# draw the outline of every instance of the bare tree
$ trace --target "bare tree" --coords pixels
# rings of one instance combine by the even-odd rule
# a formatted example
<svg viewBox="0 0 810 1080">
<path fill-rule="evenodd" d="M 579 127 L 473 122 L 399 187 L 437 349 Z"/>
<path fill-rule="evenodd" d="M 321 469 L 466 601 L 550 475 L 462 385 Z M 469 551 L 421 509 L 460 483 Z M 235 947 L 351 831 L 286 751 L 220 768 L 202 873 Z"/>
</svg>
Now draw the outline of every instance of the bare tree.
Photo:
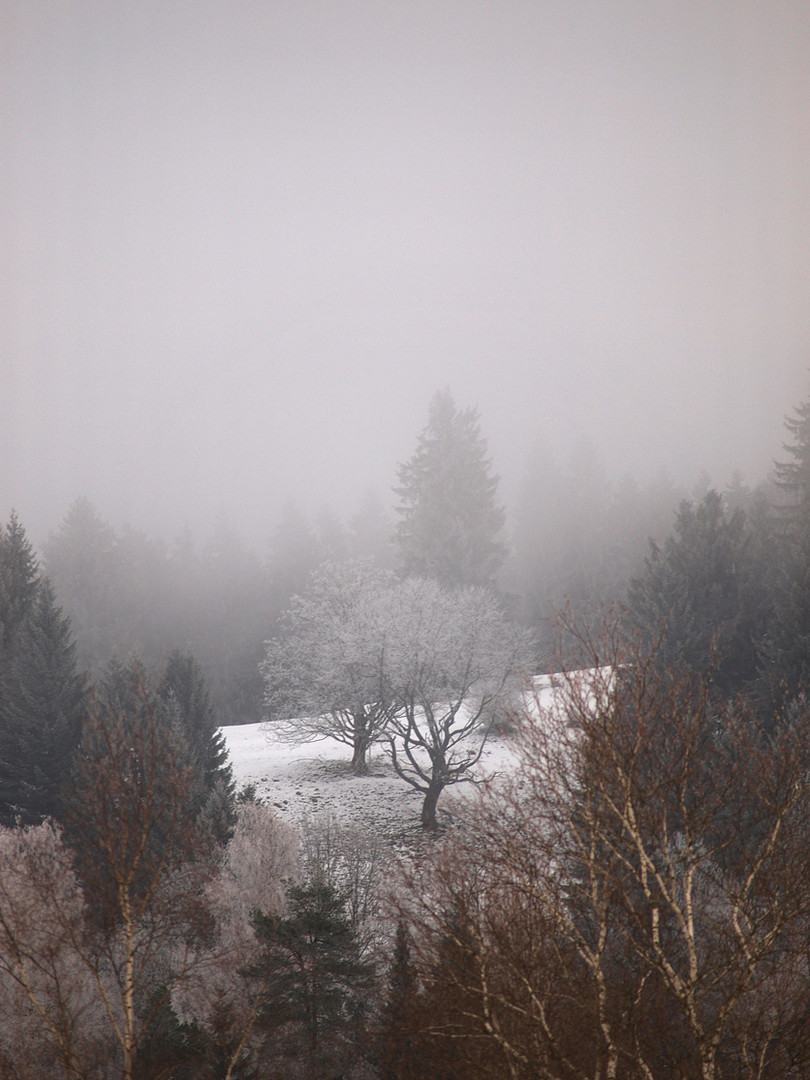
<svg viewBox="0 0 810 1080">
<path fill-rule="evenodd" d="M 27 1041 L 7 1049 L 10 1076 L 23 1075 L 33 1052 L 40 1063 L 48 1052 L 66 1077 L 87 1080 L 117 1076 L 124 1080 L 144 1075 L 137 1057 L 173 987 L 191 974 L 197 959 L 196 945 L 208 924 L 203 888 L 213 869 L 215 853 L 206 829 L 200 830 L 191 797 L 191 774 L 181 763 L 187 756 L 171 730 L 158 723 L 151 698 L 134 667 L 129 708 L 96 703 L 85 732 L 77 781 L 64 834 L 48 823 L 30 830 L 5 829 L 0 836 L 0 981 L 25 1008 Z"/>
<path fill-rule="evenodd" d="M 262 669 L 266 689 L 265 701 L 274 733 L 297 742 L 332 738 L 352 748 L 352 768 L 360 775 L 367 771 L 367 750 L 379 739 L 390 721 L 392 706 L 387 680 L 387 657 L 392 627 L 384 622 L 385 606 L 379 601 L 393 579 L 366 563 L 329 564 L 314 574 L 308 591 L 293 599 L 286 618 L 285 635 L 266 642 L 266 656 Z"/>
<path fill-rule="evenodd" d="M 0 990 L 3 1006 L 0 1022 L 0 1075 L 35 1080 L 47 1075 L 71 1078 L 101 1077 L 103 1064 L 113 1050 L 92 968 L 85 964 L 79 947 L 83 937 L 86 911 L 81 888 L 59 828 L 49 822 L 24 829 L 0 827 Z"/>
<path fill-rule="evenodd" d="M 810 717 L 805 710 L 783 718 L 774 737 L 763 737 L 740 705 L 719 711 L 708 691 L 709 680 L 662 670 L 655 659 L 616 637 L 597 647 L 590 643 L 593 668 L 586 674 L 564 676 L 551 704 L 523 724 L 521 764 L 515 776 L 492 784 L 434 863 L 411 883 L 410 916 L 429 1003 L 427 1024 L 437 1039 L 452 1040 L 461 1056 L 479 1054 L 477 1070 L 459 1075 L 588 1080 L 760 1080 L 804 1077 L 810 1064 L 805 1005 L 810 988 L 806 944 L 810 923 L 810 775 L 807 758 Z"/>
<path fill-rule="evenodd" d="M 473 767 L 480 760 L 495 710 L 526 680 L 531 664 L 530 636 L 507 620 L 492 593 L 482 587 L 448 588 L 432 580 L 412 578 L 400 583 L 387 597 L 391 620 L 397 625 L 388 662 L 388 683 L 397 706 L 390 723 L 388 742 L 392 763 L 398 775 L 423 795 L 421 822 L 425 829 L 437 828 L 437 804 L 442 791 L 448 786 L 470 780 Z"/>
<path fill-rule="evenodd" d="M 304 821 L 301 828 L 303 877 L 308 880 L 329 886 L 345 899 L 346 912 L 364 960 L 374 953 L 379 944 L 384 918 L 383 898 L 387 877 L 393 869 L 393 855 L 375 834 L 343 822 L 328 812 Z"/>
</svg>

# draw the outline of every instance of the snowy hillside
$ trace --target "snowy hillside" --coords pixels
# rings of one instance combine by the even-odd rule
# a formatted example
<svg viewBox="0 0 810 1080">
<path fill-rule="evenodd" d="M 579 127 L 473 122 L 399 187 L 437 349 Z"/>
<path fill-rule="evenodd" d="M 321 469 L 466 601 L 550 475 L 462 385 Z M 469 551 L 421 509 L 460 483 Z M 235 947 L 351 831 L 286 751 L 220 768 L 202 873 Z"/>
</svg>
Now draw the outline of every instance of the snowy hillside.
<svg viewBox="0 0 810 1080">
<path fill-rule="evenodd" d="M 368 829 L 376 835 L 394 840 L 418 830 L 421 795 L 397 776 L 381 750 L 373 750 L 369 757 L 369 776 L 357 777 L 350 772 L 350 748 L 329 739 L 293 746 L 272 736 L 263 724 L 223 728 L 237 787 L 253 783 L 259 797 L 265 798 L 293 826 L 308 817 L 328 813 L 347 823 Z M 509 769 L 514 761 L 514 747 L 509 738 L 488 740 L 476 772 L 476 776 L 487 776 Z M 553 691 L 549 677 L 540 675 L 535 681 L 534 694 L 527 697 L 526 706 L 534 712 L 538 704 L 544 708 L 551 704 Z M 471 790 L 471 785 L 463 784 L 446 790 L 439 803 L 439 824 L 450 820 L 453 801 Z"/>
</svg>

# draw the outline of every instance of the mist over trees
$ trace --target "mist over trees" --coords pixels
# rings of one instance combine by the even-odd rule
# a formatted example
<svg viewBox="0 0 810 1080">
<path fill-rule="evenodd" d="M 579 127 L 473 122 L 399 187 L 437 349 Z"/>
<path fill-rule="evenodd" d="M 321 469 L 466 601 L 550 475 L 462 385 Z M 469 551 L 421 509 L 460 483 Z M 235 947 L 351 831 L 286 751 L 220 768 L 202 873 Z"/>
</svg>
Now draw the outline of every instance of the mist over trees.
<svg viewBox="0 0 810 1080">
<path fill-rule="evenodd" d="M 116 532 L 85 497 L 76 499 L 43 548 L 42 567 L 54 586 L 56 600 L 70 620 L 80 666 L 99 674 L 114 656 L 124 661 L 132 653 L 156 669 L 175 647 L 193 655 L 203 670 L 219 724 L 255 722 L 263 718 L 264 683 L 259 671 L 266 640 L 280 637 L 280 620 L 295 596 L 303 595 L 319 566 L 363 560 L 382 570 L 430 575 L 447 584 L 485 584 L 497 591 L 513 617 L 533 630 L 539 642 L 538 669 L 552 663 L 554 611 L 567 604 L 583 615 L 597 604 L 624 602 L 631 579 L 643 577 L 649 537 L 661 547 L 673 529 L 680 503 L 705 496 L 706 490 L 686 492 L 662 476 L 643 485 L 627 475 L 618 481 L 605 475 L 595 446 L 581 443 L 565 460 L 539 442 L 527 461 L 523 481 L 507 515 L 490 460 L 478 409 L 461 407 L 445 389 L 432 398 L 425 427 L 415 435 L 415 452 L 392 472 L 390 503 L 370 491 L 356 508 L 326 508 L 310 517 L 292 499 L 282 505 L 262 551 L 256 552 L 239 536 L 238 523 L 219 518 L 208 538 L 195 537 L 188 529 L 169 543 L 126 528 Z M 748 490 L 738 476 L 719 495 L 726 509 L 765 517 L 766 498 Z M 766 544 L 761 527 L 752 546 Z"/>
<path fill-rule="evenodd" d="M 299 1080 L 572 1080 L 804 1080 L 810 1061 L 807 1027 L 810 848 L 807 683 L 810 666 L 810 405 L 803 403 L 787 421 L 788 442 L 771 484 L 751 491 L 738 475 L 720 492 L 703 478 L 690 494 L 667 484 L 611 483 L 586 445 L 562 468 L 542 449 L 534 454 L 508 530 L 476 410 L 459 410 L 447 393 L 436 395 L 414 456 L 398 471 L 398 526 L 374 496 L 345 519 L 327 509 L 311 521 L 290 502 L 259 558 L 224 519 L 201 546 L 189 532 L 172 545 L 108 525 L 87 500 L 77 500 L 39 559 L 14 513 L 0 532 L 0 1072 L 9 1078 Z M 293 831 L 247 791 L 235 792 L 220 725 L 264 716 L 262 694 L 295 739 L 325 736 L 345 740 L 359 772 L 375 739 L 387 746 L 392 768 L 424 798 L 418 856 L 395 869 L 386 845 L 327 816 Z M 518 760 L 514 774 L 489 778 L 444 827 L 435 806 L 446 786 L 467 781 L 499 710 Z M 551 699 L 532 699 L 513 678 L 553 670 Z"/>
<path fill-rule="evenodd" d="M 399 467 L 396 491 L 399 501 L 395 537 L 401 565 L 405 573 L 431 577 L 445 584 L 492 586 L 507 551 L 501 537 L 506 514 L 497 501 L 498 478 L 492 475 L 477 410 L 470 408 L 458 411 L 448 390 L 435 394 L 430 406 L 427 425 L 418 437 L 416 449 L 411 458 Z"/>
</svg>

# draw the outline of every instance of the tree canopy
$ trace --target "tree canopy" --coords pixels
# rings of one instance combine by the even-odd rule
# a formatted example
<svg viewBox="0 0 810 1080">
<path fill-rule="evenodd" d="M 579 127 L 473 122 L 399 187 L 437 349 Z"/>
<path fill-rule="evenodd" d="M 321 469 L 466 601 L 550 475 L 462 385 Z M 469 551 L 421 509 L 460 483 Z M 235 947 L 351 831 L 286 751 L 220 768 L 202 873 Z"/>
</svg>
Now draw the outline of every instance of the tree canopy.
<svg viewBox="0 0 810 1080">
<path fill-rule="evenodd" d="M 384 740 L 397 773 L 424 796 L 422 823 L 427 829 L 436 827 L 436 804 L 444 787 L 466 779 L 481 753 L 492 709 L 514 680 L 528 673 L 532 660 L 529 634 L 507 620 L 493 593 L 481 587 L 453 588 L 427 578 L 396 579 L 380 571 L 357 565 L 325 568 L 314 577 L 310 590 L 295 600 L 290 610 L 288 635 L 268 642 L 264 669 L 268 707 L 287 724 L 280 729 L 294 741 L 331 737 L 352 746 L 354 767 L 362 772 L 368 747 L 376 740 Z"/>
<path fill-rule="evenodd" d="M 359 773 L 366 771 L 366 754 L 388 724 L 394 706 L 388 685 L 387 656 L 392 628 L 387 623 L 387 608 L 382 600 L 394 581 L 388 574 L 362 563 L 328 564 L 314 574 L 306 591 L 293 599 L 285 619 L 285 634 L 266 642 L 266 657 L 262 667 L 266 690 L 264 701 L 278 733 L 287 732 L 294 741 L 331 737 L 352 747 L 352 767 Z M 285 727 L 283 720 L 294 719 Z"/>
</svg>

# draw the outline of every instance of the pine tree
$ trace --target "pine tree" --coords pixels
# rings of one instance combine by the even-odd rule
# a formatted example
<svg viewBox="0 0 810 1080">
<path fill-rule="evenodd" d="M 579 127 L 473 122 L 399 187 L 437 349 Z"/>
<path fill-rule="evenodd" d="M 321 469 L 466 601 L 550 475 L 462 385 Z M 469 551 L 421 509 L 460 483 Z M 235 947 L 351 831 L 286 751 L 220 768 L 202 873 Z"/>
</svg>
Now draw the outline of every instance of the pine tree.
<svg viewBox="0 0 810 1080">
<path fill-rule="evenodd" d="M 756 586 L 756 569 L 752 554 L 751 536 L 743 510 L 737 510 L 728 518 L 719 494 L 711 489 L 697 505 L 689 501 L 681 502 L 673 532 L 660 546 L 652 541 L 644 573 L 630 583 L 628 594 L 629 621 L 652 642 L 660 638 L 660 657 L 666 665 L 685 664 L 698 673 L 713 670 L 714 683 L 722 693 L 731 694 L 756 678 L 758 641 L 764 628 L 763 601 Z"/>
<path fill-rule="evenodd" d="M 410 574 L 433 577 L 448 585 L 492 585 L 507 551 L 500 538 L 505 519 L 504 511 L 496 502 L 498 477 L 491 475 L 485 440 L 481 434 L 478 412 L 474 407 L 458 412 L 449 391 L 436 393 L 431 403 L 427 425 L 419 437 L 415 454 L 398 469 L 399 521 L 395 536 L 403 569 Z"/>
<path fill-rule="evenodd" d="M 125 655 L 135 647 L 131 614 L 132 604 L 122 586 L 122 559 L 117 536 L 111 526 L 102 519 L 88 499 L 81 497 L 72 503 L 57 532 L 51 535 L 44 549 L 45 569 L 70 620 L 76 636 L 82 663 L 96 671 L 102 670 L 114 655 Z"/>
<path fill-rule="evenodd" d="M 254 926 L 261 950 L 251 974 L 260 981 L 266 1005 L 262 1015 L 262 1025 L 268 1036 L 268 1057 L 275 1056 L 281 1066 L 278 1077 L 291 1075 L 284 1071 L 284 1059 L 305 1066 L 303 1075 L 318 1080 L 345 1075 L 360 1051 L 369 994 L 373 984 L 373 968 L 360 959 L 358 941 L 345 908 L 345 899 L 331 886 L 319 880 L 300 886 L 293 886 L 288 892 L 289 914 L 284 917 L 255 913 Z"/>
<path fill-rule="evenodd" d="M 61 790 L 70 778 L 76 748 L 79 743 L 87 702 L 86 681 L 76 668 L 75 647 L 69 622 L 57 605 L 49 582 L 45 579 L 39 587 L 33 608 L 19 630 L 15 647 L 0 676 L 0 820 L 7 825 L 18 819 L 24 823 L 39 823 L 46 817 L 60 817 L 62 812 Z"/>
<path fill-rule="evenodd" d="M 378 1063 L 382 1080 L 419 1080 L 424 1074 L 424 1051 L 420 1044 L 419 981 L 411 955 L 410 935 L 405 920 L 399 919 L 397 926 L 386 998 L 381 1013 L 376 1041 Z"/>
<path fill-rule="evenodd" d="M 0 654 L 7 654 L 10 650 L 17 632 L 32 609 L 39 585 L 40 577 L 37 557 L 16 514 L 13 510 L 7 524 L 0 532 Z"/>
<path fill-rule="evenodd" d="M 795 409 L 795 416 L 785 418 L 785 426 L 794 439 L 793 443 L 783 445 L 792 460 L 774 463 L 776 485 L 785 493 L 786 500 L 782 510 L 787 521 L 794 526 L 800 521 L 805 528 L 810 527 L 810 398 Z"/>
<path fill-rule="evenodd" d="M 169 718 L 178 724 L 189 749 L 190 763 L 199 786 L 199 798 L 211 815 L 215 833 L 223 842 L 230 835 L 234 823 L 235 787 L 224 736 L 221 731 L 212 707 L 209 693 L 201 667 L 195 658 L 175 649 L 168 658 L 158 690 L 158 696 Z"/>
<path fill-rule="evenodd" d="M 775 483 L 784 495 L 777 508 L 777 529 L 774 537 L 773 608 L 769 627 L 760 648 L 761 680 L 763 695 L 777 712 L 791 700 L 810 692 L 810 399 L 796 407 L 795 416 L 785 418 L 785 425 L 795 441 L 784 446 L 792 460 L 775 463 Z"/>
<path fill-rule="evenodd" d="M 77 669 L 75 647 L 69 622 L 57 605 L 50 583 L 41 576 L 35 552 L 14 512 L 0 535 L 0 821 L 6 825 L 16 822 L 37 823 L 60 812 L 59 790 L 69 777 L 74 751 L 79 741 L 85 706 L 85 681 Z"/>
</svg>

